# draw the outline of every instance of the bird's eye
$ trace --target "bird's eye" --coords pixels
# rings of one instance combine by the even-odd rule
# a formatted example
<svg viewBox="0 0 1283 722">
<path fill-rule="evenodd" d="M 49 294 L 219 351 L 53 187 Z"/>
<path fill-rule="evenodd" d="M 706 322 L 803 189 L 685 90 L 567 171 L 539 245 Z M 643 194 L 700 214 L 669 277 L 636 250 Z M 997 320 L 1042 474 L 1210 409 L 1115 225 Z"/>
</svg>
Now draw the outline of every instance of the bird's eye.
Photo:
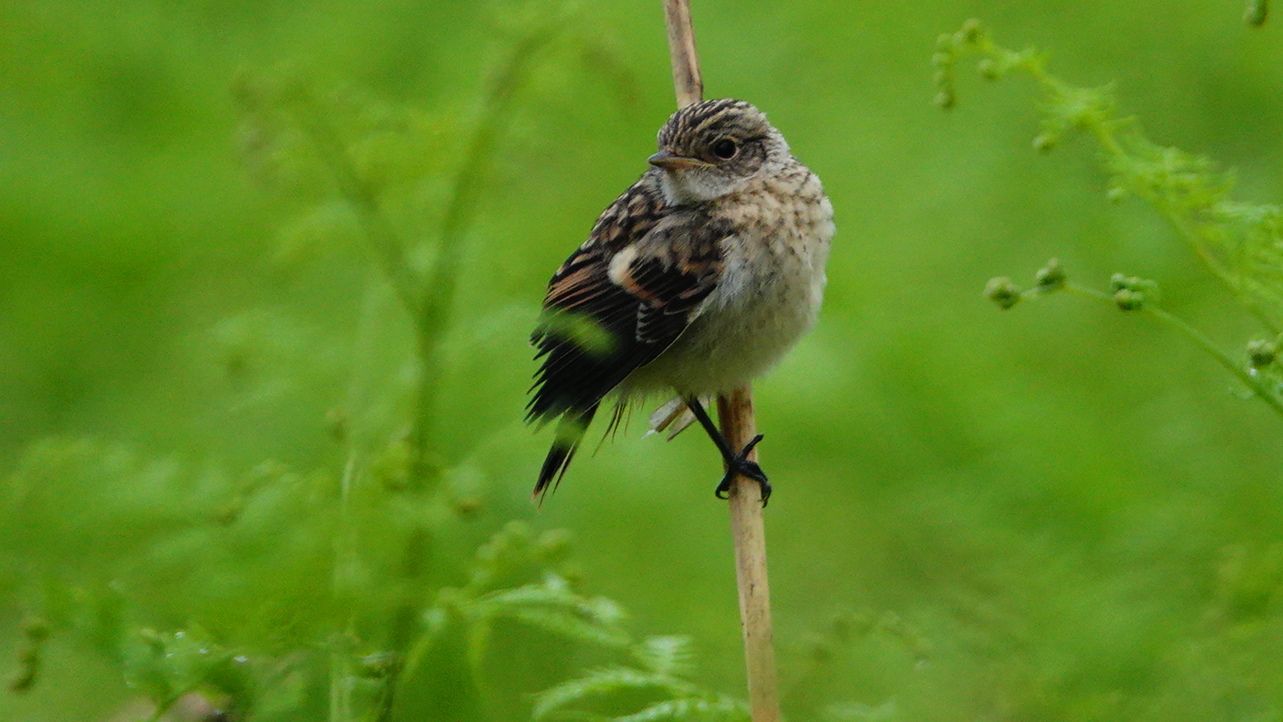
<svg viewBox="0 0 1283 722">
<path fill-rule="evenodd" d="M 715 156 L 721 159 L 725 160 L 733 158 L 736 154 L 738 150 L 738 146 L 733 140 L 727 139 L 722 139 L 715 142 L 712 147 L 712 151 Z"/>
</svg>

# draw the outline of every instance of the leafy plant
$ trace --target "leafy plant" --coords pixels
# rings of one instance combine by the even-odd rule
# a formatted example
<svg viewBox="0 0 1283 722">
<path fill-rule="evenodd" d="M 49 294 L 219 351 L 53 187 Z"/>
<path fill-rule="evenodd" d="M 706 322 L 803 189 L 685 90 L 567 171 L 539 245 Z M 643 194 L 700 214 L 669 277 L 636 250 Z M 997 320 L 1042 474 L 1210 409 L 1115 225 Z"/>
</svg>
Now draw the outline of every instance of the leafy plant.
<svg viewBox="0 0 1283 722">
<path fill-rule="evenodd" d="M 243 116 L 239 140 L 246 169 L 289 220 L 283 225 L 272 261 L 283 273 L 301 275 L 361 243 L 371 262 L 353 342 L 293 320 L 289 306 L 253 309 L 215 322 L 198 344 L 245 407 L 278 405 L 301 376 L 350 377 L 325 416 L 333 449 L 298 466 L 270 459 L 238 474 L 223 470 L 231 464 L 152 455 L 135 445 L 88 438 L 51 438 L 32 445 L 0 491 L 1 575 L 30 612 L 9 689 L 20 693 L 40 685 L 43 651 L 51 644 L 86 644 L 117 671 L 124 686 L 147 704 L 127 706 L 121 715 L 155 720 L 197 716 L 253 720 L 492 720 L 525 716 L 534 692 L 588 664 L 595 668 L 625 654 L 639 663 L 639 674 L 669 675 L 649 698 L 672 719 L 688 719 L 712 702 L 733 708 L 737 703 L 676 680 L 685 643 L 633 642 L 617 602 L 584 593 L 566 532 L 535 533 L 517 521 L 495 530 L 478 523 L 488 505 L 470 449 L 444 449 L 433 445 L 440 380 L 449 360 L 455 290 L 468 232 L 525 88 L 551 53 L 583 58 L 608 73 L 617 69 L 565 8 L 533 3 L 505 6 L 497 28 L 506 50 L 475 108 L 427 113 L 348 92 L 329 91 L 289 71 L 240 74 L 232 89 Z M 393 337 L 386 319 L 399 315 L 411 328 L 407 370 L 383 375 L 370 367 L 374 348 Z M 593 685 L 601 695 L 633 687 L 623 678 Z M 356 347 L 350 359 L 329 350 L 337 344 Z M 517 657 L 538 662 L 523 669 Z"/>
<path fill-rule="evenodd" d="M 1024 290 L 1003 276 L 990 280 L 985 294 L 1003 309 L 1009 309 L 1020 300 L 1065 289 L 1083 296 L 1112 302 L 1122 311 L 1140 311 L 1185 335 L 1239 379 L 1255 397 L 1283 416 L 1283 368 L 1275 362 L 1283 321 L 1283 205 L 1243 202 L 1232 197 L 1233 177 L 1209 159 L 1151 141 L 1136 117 L 1119 116 L 1113 86 L 1090 88 L 1071 85 L 1047 71 L 1047 57 L 1036 49 L 1012 50 L 997 44 L 979 21 L 970 20 L 956 33 L 939 36 L 933 62 L 936 68 L 937 106 L 951 108 L 956 102 L 956 67 L 960 60 L 974 58 L 980 75 L 992 81 L 1020 73 L 1032 77 L 1041 92 L 1041 132 L 1032 140 L 1035 148 L 1046 153 L 1075 133 L 1096 141 L 1101 167 L 1108 177 L 1108 199 L 1114 203 L 1133 196 L 1142 199 L 1163 215 L 1205 267 L 1262 326 L 1262 337 L 1250 340 L 1241 359 L 1229 355 L 1203 333 L 1159 305 L 1157 282 L 1115 273 L 1106 292 L 1072 284 L 1056 260 L 1038 272 L 1033 287 Z M 1260 18 L 1264 19 L 1264 4 L 1258 4 Z"/>
</svg>

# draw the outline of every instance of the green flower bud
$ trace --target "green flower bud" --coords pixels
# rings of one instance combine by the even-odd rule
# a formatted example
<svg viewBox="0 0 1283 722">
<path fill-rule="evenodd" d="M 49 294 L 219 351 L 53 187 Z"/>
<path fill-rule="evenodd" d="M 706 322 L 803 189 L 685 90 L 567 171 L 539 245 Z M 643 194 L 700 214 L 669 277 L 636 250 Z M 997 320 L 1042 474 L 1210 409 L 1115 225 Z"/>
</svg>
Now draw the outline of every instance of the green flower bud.
<svg viewBox="0 0 1283 722">
<path fill-rule="evenodd" d="M 988 80 L 996 80 L 1000 75 L 999 65 L 992 59 L 986 58 L 981 60 L 977 64 L 977 70 L 982 77 Z"/>
<path fill-rule="evenodd" d="M 32 641 L 39 642 L 45 640 L 48 636 L 50 631 L 48 622 L 39 617 L 26 617 L 21 624 L 21 630 L 23 635 L 28 639 Z"/>
<path fill-rule="evenodd" d="M 943 33 L 938 35 L 936 43 L 937 48 L 943 50 L 952 49 L 955 44 L 955 40 L 953 34 Z"/>
<path fill-rule="evenodd" d="M 1110 290 L 1115 299 L 1124 310 L 1134 310 L 1139 308 L 1147 301 L 1157 301 L 1159 288 L 1156 282 L 1138 277 L 1116 273 L 1111 276 L 1110 283 Z"/>
<path fill-rule="evenodd" d="M 1111 203 L 1117 204 L 1126 199 L 1129 194 L 1127 190 L 1121 187 L 1115 186 L 1109 189 L 1106 194 L 1107 200 Z"/>
<path fill-rule="evenodd" d="M 1247 24 L 1258 27 L 1264 24 L 1268 11 L 1268 0 L 1248 0 L 1244 13 L 1244 20 Z"/>
<path fill-rule="evenodd" d="M 935 105 L 943 109 L 948 109 L 953 107 L 956 101 L 954 94 L 950 90 L 941 89 L 936 95 L 933 101 Z"/>
<path fill-rule="evenodd" d="M 1035 275 L 1035 279 L 1038 289 L 1044 292 L 1049 292 L 1058 290 L 1064 286 L 1067 277 L 1058 259 L 1052 257 L 1044 267 L 1038 270 Z"/>
<path fill-rule="evenodd" d="M 1273 364 L 1276 359 L 1278 351 L 1277 343 L 1262 339 L 1256 339 L 1249 342 L 1247 346 L 1247 350 L 1250 364 L 1253 368 L 1263 368 Z"/>
<path fill-rule="evenodd" d="M 1035 149 L 1040 152 L 1049 152 L 1056 144 L 1056 137 L 1047 133 L 1041 133 L 1033 139 L 1032 144 Z"/>
<path fill-rule="evenodd" d="M 960 32 L 964 40 L 968 42 L 975 42 L 983 35 L 983 27 L 981 23 L 978 19 L 972 18 L 964 22 Z"/>
<path fill-rule="evenodd" d="M 1113 297 L 1115 302 L 1122 311 L 1130 311 L 1139 310 L 1143 308 L 1145 301 L 1145 293 L 1127 288 L 1121 288 L 1114 293 Z"/>
<path fill-rule="evenodd" d="M 937 51 L 932 55 L 931 60 L 933 66 L 940 67 L 944 67 L 952 64 L 954 60 L 953 54 L 945 51 Z"/>
<path fill-rule="evenodd" d="M 984 291 L 984 296 L 1004 310 L 1010 309 L 1021 299 L 1021 289 L 1017 286 L 1007 277 L 996 277 L 989 280 Z"/>
</svg>

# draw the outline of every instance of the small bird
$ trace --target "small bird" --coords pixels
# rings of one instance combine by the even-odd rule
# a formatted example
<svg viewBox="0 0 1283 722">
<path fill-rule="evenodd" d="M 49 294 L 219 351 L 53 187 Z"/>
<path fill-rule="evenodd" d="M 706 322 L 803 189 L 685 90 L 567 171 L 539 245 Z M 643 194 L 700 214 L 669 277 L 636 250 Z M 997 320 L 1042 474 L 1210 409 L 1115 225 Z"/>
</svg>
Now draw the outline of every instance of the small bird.
<svg viewBox="0 0 1283 722">
<path fill-rule="evenodd" d="M 527 422 L 558 422 L 555 440 L 540 470 L 533 494 L 540 501 L 565 473 L 588 426 L 608 393 L 618 397 L 607 434 L 617 427 L 631 402 L 654 392 L 676 391 L 719 449 L 728 471 L 714 492 L 724 499 L 737 472 L 759 483 L 763 505 L 772 493 L 765 473 L 746 455 L 763 437 L 758 435 L 742 449 L 733 449 L 711 421 L 699 398 L 740 387 L 768 370 L 813 325 L 821 303 L 829 245 L 835 230 L 832 207 L 817 176 L 791 155 L 787 141 L 759 109 L 742 100 L 718 99 L 691 104 L 673 113 L 658 133 L 658 152 L 648 158 L 650 168 L 600 215 L 587 239 L 552 276 L 532 340 L 540 364 L 527 408 Z"/>
</svg>

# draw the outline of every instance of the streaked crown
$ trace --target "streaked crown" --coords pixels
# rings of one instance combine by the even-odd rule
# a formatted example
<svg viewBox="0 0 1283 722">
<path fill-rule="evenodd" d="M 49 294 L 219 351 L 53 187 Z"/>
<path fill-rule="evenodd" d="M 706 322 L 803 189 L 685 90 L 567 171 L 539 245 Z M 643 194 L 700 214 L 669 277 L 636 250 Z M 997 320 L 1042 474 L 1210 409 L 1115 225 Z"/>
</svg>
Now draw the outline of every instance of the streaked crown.
<svg viewBox="0 0 1283 722">
<path fill-rule="evenodd" d="M 760 172 L 770 173 L 783 166 L 790 158 L 787 143 L 762 112 L 748 102 L 734 99 L 714 99 L 693 104 L 677 111 L 668 120 L 657 135 L 660 154 L 688 161 L 656 163 L 665 169 L 663 180 L 665 192 L 672 203 L 708 201 L 734 191 L 747 180 Z"/>
</svg>

